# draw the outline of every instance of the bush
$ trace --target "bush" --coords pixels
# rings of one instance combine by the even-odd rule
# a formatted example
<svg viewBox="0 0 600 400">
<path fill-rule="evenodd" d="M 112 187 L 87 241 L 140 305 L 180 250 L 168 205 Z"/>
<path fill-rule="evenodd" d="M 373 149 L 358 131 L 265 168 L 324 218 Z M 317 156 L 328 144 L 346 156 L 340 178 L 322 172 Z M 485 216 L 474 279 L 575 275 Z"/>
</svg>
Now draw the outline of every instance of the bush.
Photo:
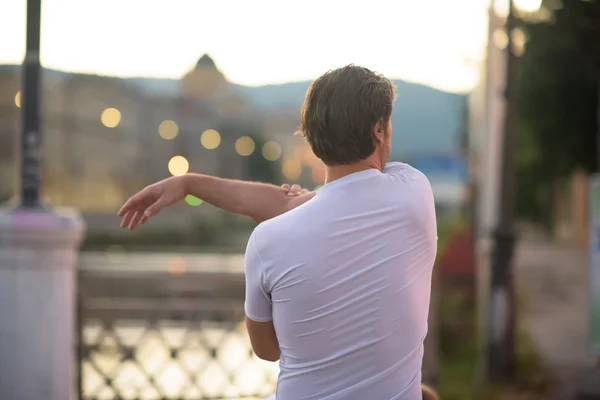
<svg viewBox="0 0 600 400">
<path fill-rule="evenodd" d="M 113 233 L 95 232 L 88 232 L 82 247 L 83 250 L 102 250 L 117 244 L 126 250 L 141 249 L 145 251 L 162 251 L 184 247 L 208 247 L 217 246 L 242 247 L 246 243 L 240 243 L 244 240 L 236 239 L 250 233 L 256 224 L 246 219 L 225 217 L 221 220 L 213 219 L 202 219 L 192 223 L 189 229 L 165 229 L 149 231 L 145 230 L 130 232 L 117 232 Z"/>
</svg>

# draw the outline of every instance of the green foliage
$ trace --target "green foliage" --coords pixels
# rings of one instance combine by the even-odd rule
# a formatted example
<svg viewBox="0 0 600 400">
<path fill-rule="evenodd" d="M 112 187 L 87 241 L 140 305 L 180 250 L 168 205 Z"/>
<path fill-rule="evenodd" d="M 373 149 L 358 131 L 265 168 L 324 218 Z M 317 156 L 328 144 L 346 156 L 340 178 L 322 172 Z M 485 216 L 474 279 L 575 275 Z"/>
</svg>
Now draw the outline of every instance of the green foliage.
<svg viewBox="0 0 600 400">
<path fill-rule="evenodd" d="M 227 239 L 235 234 L 250 234 L 256 224 L 251 220 L 243 220 L 224 213 L 221 219 L 200 219 L 193 224 L 191 228 L 183 229 L 137 230 L 133 232 L 126 231 L 120 232 L 108 232 L 104 233 L 92 232 L 88 233 L 82 246 L 83 250 L 104 250 L 114 245 L 118 245 L 126 250 L 161 251 L 177 250 L 183 247 L 196 248 L 217 246 L 222 251 L 228 250 L 233 251 L 243 251 L 243 246 L 236 246 Z"/>
<path fill-rule="evenodd" d="M 487 384 L 480 379 L 480 346 L 477 331 L 477 313 L 474 282 L 463 279 L 451 279 L 445 278 L 436 288 L 439 292 L 439 365 L 439 383 L 435 386 L 442 400 L 476 400 L 480 399 L 497 400 L 520 399 L 544 399 L 548 385 L 548 377 L 542 367 L 530 337 L 525 329 L 519 329 L 517 336 L 517 370 L 514 379 L 501 385 L 494 386 Z M 438 259 L 446 249 L 453 235 L 465 228 L 469 222 L 467 218 L 441 215 L 438 221 Z M 521 312 L 524 308 L 525 292 L 519 298 L 517 320 L 521 321 Z"/>
<path fill-rule="evenodd" d="M 540 221 L 548 218 L 551 208 L 552 186 L 558 179 L 565 177 L 578 167 L 592 172 L 597 170 L 596 120 L 598 95 L 598 82 L 600 78 L 600 27 L 600 1 L 570 0 L 554 11 L 552 20 L 525 24 L 528 39 L 526 52 L 520 59 L 520 75 L 518 81 L 518 136 L 517 143 L 518 193 L 517 205 L 520 216 Z"/>
</svg>

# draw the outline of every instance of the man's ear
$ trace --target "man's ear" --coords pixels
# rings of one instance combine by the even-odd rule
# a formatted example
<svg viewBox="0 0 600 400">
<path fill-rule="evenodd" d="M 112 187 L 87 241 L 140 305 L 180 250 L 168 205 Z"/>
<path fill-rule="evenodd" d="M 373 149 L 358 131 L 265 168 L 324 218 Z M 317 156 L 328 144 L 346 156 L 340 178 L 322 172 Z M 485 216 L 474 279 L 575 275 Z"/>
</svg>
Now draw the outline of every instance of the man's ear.
<svg viewBox="0 0 600 400">
<path fill-rule="evenodd" d="M 377 143 L 380 144 L 384 144 L 385 142 L 386 129 L 386 125 L 383 119 L 380 119 L 376 124 L 374 128 L 374 137 Z"/>
</svg>

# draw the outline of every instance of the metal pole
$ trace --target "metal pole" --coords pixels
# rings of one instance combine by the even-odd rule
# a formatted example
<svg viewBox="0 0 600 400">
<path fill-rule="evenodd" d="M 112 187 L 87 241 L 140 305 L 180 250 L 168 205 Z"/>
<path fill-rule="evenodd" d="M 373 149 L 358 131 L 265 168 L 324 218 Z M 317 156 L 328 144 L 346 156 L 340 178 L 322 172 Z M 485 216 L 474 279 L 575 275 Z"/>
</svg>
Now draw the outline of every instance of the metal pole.
<svg viewBox="0 0 600 400">
<path fill-rule="evenodd" d="M 597 147 L 597 153 L 596 157 L 597 161 L 597 171 L 600 172 L 600 74 L 597 74 L 596 84 L 597 86 L 597 104 L 596 111 L 597 131 L 596 135 Z"/>
<path fill-rule="evenodd" d="M 488 338 L 487 369 L 488 377 L 492 380 L 503 380 L 511 377 L 515 371 L 515 304 L 513 266 L 513 256 L 515 244 L 514 219 L 514 182 L 515 176 L 514 153 L 515 125 L 515 78 L 516 58 L 513 51 L 512 33 L 516 25 L 513 1 L 510 0 L 506 26 L 508 41 L 506 50 L 505 115 L 501 157 L 499 217 L 497 228 L 493 232 L 494 247 L 492 252 L 491 271 L 490 307 L 488 315 Z"/>
<path fill-rule="evenodd" d="M 22 124 L 21 147 L 21 208 L 40 208 L 40 175 L 41 153 L 41 119 L 40 106 L 41 82 L 40 49 L 41 5 L 41 0 L 27 0 L 26 54 L 22 69 Z"/>
</svg>

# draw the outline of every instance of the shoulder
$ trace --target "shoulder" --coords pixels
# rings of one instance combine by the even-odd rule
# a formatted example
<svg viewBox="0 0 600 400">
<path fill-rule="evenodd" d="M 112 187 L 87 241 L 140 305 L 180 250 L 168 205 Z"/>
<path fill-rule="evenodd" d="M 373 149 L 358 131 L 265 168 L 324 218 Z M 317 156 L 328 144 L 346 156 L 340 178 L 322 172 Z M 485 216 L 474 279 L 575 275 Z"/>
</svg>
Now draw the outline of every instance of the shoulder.
<svg viewBox="0 0 600 400">
<path fill-rule="evenodd" d="M 428 179 L 422 172 L 406 163 L 398 162 L 388 162 L 383 169 L 383 173 L 390 176 L 410 180 L 424 181 L 428 183 Z"/>
<path fill-rule="evenodd" d="M 314 225 L 322 214 L 314 211 L 316 210 L 311 206 L 312 200 L 296 208 L 285 213 L 258 224 L 254 229 L 249 239 L 248 246 L 258 253 L 265 264 L 281 264 L 292 253 L 298 251 L 296 246 L 290 246 L 290 244 L 301 242 L 305 242 L 307 237 L 310 237 L 311 233 L 314 229 Z"/>
<path fill-rule="evenodd" d="M 294 214 L 294 209 L 285 213 L 258 224 L 254 229 L 248 241 L 248 246 L 251 247 L 262 255 L 268 253 L 270 247 L 278 247 L 282 241 L 284 241 L 286 237 L 286 232 L 290 230 L 285 228 L 294 226 L 294 218 L 290 218 L 291 214 Z"/>
<path fill-rule="evenodd" d="M 387 163 L 383 173 L 393 182 L 392 185 L 397 196 L 395 197 L 402 205 L 401 209 L 403 213 L 408 211 L 410 216 L 419 220 L 435 220 L 435 203 L 433 191 L 429 180 L 424 173 L 413 167 L 407 164 L 398 162 Z"/>
<path fill-rule="evenodd" d="M 432 189 L 429 180 L 424 173 L 413 167 L 407 164 L 399 162 L 391 162 L 386 164 L 383 173 L 388 176 L 392 180 L 401 184 L 407 185 L 418 193 L 422 193 L 427 196 L 432 195 Z"/>
</svg>

